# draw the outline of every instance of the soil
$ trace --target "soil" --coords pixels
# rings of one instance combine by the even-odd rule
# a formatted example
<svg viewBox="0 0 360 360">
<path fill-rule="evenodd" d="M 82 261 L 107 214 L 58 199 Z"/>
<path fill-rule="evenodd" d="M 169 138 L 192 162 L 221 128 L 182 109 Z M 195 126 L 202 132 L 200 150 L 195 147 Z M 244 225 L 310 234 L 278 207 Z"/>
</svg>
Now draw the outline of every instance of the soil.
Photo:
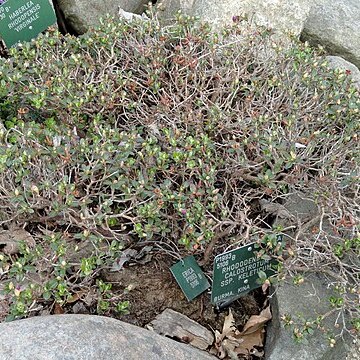
<svg viewBox="0 0 360 360">
<path fill-rule="evenodd" d="M 160 313 L 167 308 L 170 308 L 185 315 L 211 330 L 217 330 L 221 331 L 227 311 L 219 313 L 215 311 L 213 306 L 210 302 L 210 292 L 206 292 L 189 302 L 177 284 L 169 269 L 174 262 L 164 255 L 156 254 L 151 264 L 131 266 L 116 272 L 104 271 L 101 273 L 101 277 L 104 281 L 112 283 L 114 288 L 118 288 L 122 290 L 130 286 L 133 289 L 125 296 L 124 300 L 129 300 L 131 305 L 130 314 L 118 317 L 119 319 L 133 324 L 139 326 L 144 326 L 150 322 Z M 261 306 L 261 298 L 253 294 L 245 296 L 234 302 L 231 306 L 236 322 L 238 326 L 243 326 L 251 315 L 259 314 Z M 210 275 L 212 270 L 205 268 L 205 274 Z"/>
<path fill-rule="evenodd" d="M 154 253 L 151 262 L 145 265 L 131 264 L 119 271 L 113 272 L 109 270 L 102 270 L 100 277 L 102 280 L 112 284 L 114 290 L 118 290 L 126 293 L 123 299 L 129 301 L 130 305 L 129 314 L 120 316 L 112 313 L 111 316 L 123 321 L 139 326 L 144 327 L 155 319 L 156 316 L 168 308 L 183 314 L 202 325 L 213 332 L 217 329 L 221 334 L 224 323 L 225 317 L 228 313 L 228 308 L 224 309 L 219 313 L 210 302 L 210 289 L 193 300 L 189 302 L 176 282 L 169 269 L 176 261 L 165 254 L 159 253 Z M 236 326 L 240 331 L 252 314 L 257 316 L 263 308 L 266 297 L 263 293 L 261 289 L 257 289 L 233 302 L 230 307 L 235 320 Z M 212 262 L 203 268 L 205 274 L 210 281 L 212 275 Z M 245 359 L 257 360 L 263 359 L 254 355 L 251 355 Z M 128 288 L 132 289 L 127 292 Z"/>
<path fill-rule="evenodd" d="M 220 312 L 216 310 L 210 301 L 210 289 L 189 302 L 186 298 L 170 271 L 170 267 L 178 261 L 162 250 L 152 250 L 148 255 L 150 261 L 144 264 L 137 262 L 128 262 L 119 270 L 113 271 L 109 268 L 103 268 L 98 274 L 96 279 L 112 284 L 112 292 L 120 295 L 122 301 L 129 301 L 129 314 L 123 315 L 113 312 L 103 314 L 144 328 L 166 309 L 171 309 L 184 315 L 204 326 L 213 333 L 218 330 L 221 334 L 225 318 L 229 312 L 227 307 Z M 80 290 L 62 307 L 55 302 L 42 304 L 38 307 L 38 311 L 33 311 L 31 316 L 39 316 L 53 314 L 74 313 L 97 314 L 97 290 L 90 283 L 88 287 L 81 286 Z M 257 316 L 264 307 L 266 296 L 261 289 L 257 289 L 233 302 L 230 306 L 235 322 L 236 327 L 240 332 L 252 314 Z M 211 284 L 213 260 L 215 255 L 223 252 L 228 244 L 222 244 L 215 249 L 202 269 Z M 93 250 L 91 244 L 84 243 L 80 250 L 73 254 L 71 262 L 80 263 L 79 258 L 90 256 Z M 0 297 L 0 322 L 4 319 L 9 310 L 7 302 Z M 194 255 L 199 264 L 204 259 L 203 250 L 201 256 Z M 250 355 L 246 360 L 260 360 L 254 355 Z M 79 269 L 73 268 L 74 273 Z M 189 254 L 181 254 L 185 256 Z"/>
</svg>

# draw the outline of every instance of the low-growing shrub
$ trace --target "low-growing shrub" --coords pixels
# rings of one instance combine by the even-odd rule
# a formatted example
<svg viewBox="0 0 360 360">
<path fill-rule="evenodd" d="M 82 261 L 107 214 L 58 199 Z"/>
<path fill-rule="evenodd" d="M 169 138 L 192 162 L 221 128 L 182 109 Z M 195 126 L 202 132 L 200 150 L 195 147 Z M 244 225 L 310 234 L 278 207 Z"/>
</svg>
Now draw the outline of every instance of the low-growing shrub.
<svg viewBox="0 0 360 360">
<path fill-rule="evenodd" d="M 139 241 L 154 242 L 174 250 L 180 245 L 209 259 L 211 253 L 230 245 L 262 240 L 272 229 L 273 216 L 265 216 L 259 205 L 259 199 L 281 204 L 289 193 L 300 192 L 314 199 L 322 210 L 321 219 L 327 219 L 337 232 L 331 236 L 322 229 L 297 223 L 291 224 L 301 232 L 294 237 L 287 236 L 288 261 L 283 264 L 284 270 L 315 270 L 337 275 L 330 284 L 340 287 L 342 302 L 335 305 L 342 311 L 348 310 L 357 319 L 359 308 L 351 293 L 359 293 L 359 264 L 351 269 L 343 254 L 359 254 L 358 229 L 359 205 L 356 201 L 359 193 L 359 95 L 345 72 L 331 72 L 322 56 L 307 45 L 294 42 L 281 44 L 268 29 L 254 28 L 243 21 L 219 34 L 211 32 L 208 26 L 181 15 L 173 25 L 161 28 L 156 19 L 130 22 L 106 19 L 102 26 L 78 38 L 52 33 L 10 50 L 10 57 L 0 65 L 0 224 L 6 227 L 14 223 L 29 225 L 34 231 L 44 225 L 52 233 L 65 233 L 64 244 L 70 239 L 93 242 L 96 250 L 93 257 L 82 259 L 77 277 L 95 279 L 99 268 L 116 257 L 122 246 Z M 44 301 L 50 297 L 64 303 L 73 295 L 69 269 L 58 275 L 58 268 L 69 266 L 68 253 L 53 249 L 58 263 L 48 272 L 58 282 L 49 284 L 38 294 Z M 12 269 L 18 260 L 3 255 L 0 265 Z M 12 292 L 12 275 L 7 273 L 7 291 Z M 59 293 L 59 284 L 64 281 L 67 288 Z M 24 270 L 17 281 L 21 282 L 27 276 Z M 106 250 L 100 251 L 102 242 L 109 244 Z M 27 315 L 25 307 L 19 316 Z M 29 295 L 29 304 L 36 296 Z M 99 306 L 107 309 L 106 301 Z"/>
</svg>

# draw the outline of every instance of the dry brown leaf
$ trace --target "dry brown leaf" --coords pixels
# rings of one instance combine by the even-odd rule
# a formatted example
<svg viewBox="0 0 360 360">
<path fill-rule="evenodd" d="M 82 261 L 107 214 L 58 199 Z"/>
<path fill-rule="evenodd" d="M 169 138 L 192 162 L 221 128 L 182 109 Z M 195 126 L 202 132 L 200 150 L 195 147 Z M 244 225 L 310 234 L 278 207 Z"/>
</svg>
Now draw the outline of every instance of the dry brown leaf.
<svg viewBox="0 0 360 360">
<path fill-rule="evenodd" d="M 56 303 L 55 304 L 54 309 L 54 313 L 55 315 L 59 315 L 64 314 L 64 310 L 61 306 L 60 304 Z"/>
<path fill-rule="evenodd" d="M 271 315 L 270 306 L 269 306 L 263 310 L 262 311 L 259 315 L 252 315 L 248 321 L 245 325 L 243 331 L 239 334 L 243 335 L 247 335 L 252 333 L 263 327 L 265 323 L 269 321 L 272 317 Z"/>
<path fill-rule="evenodd" d="M 218 351 L 216 347 L 214 345 L 209 351 L 210 354 L 213 355 L 217 355 Z"/>
<path fill-rule="evenodd" d="M 263 347 L 264 335 L 265 332 L 264 327 L 265 323 L 271 319 L 270 305 L 258 315 L 252 315 L 245 325 L 243 331 L 236 335 L 236 338 L 239 342 L 239 346 L 235 350 L 238 354 L 242 354 L 247 355 L 253 351 L 254 351 L 255 347 Z"/>
<path fill-rule="evenodd" d="M 215 343 L 220 343 L 222 341 L 223 337 L 221 333 L 217 330 L 215 330 Z"/>
<path fill-rule="evenodd" d="M 225 318 L 223 326 L 222 333 L 221 333 L 217 330 L 215 330 L 215 341 L 214 345 L 212 349 L 217 356 L 221 359 L 224 359 L 228 354 L 230 350 L 231 352 L 230 345 L 230 341 L 227 348 L 227 346 L 225 338 L 230 337 L 235 334 L 236 329 L 235 326 L 235 322 L 231 309 L 229 309 L 229 313 Z M 234 348 L 234 346 L 231 347 Z"/>
<path fill-rule="evenodd" d="M 226 350 L 227 354 L 230 354 L 235 352 L 235 350 L 239 345 L 239 339 L 231 338 L 226 338 L 222 343 L 222 347 Z"/>
<path fill-rule="evenodd" d="M 264 346 L 263 345 L 264 337 L 264 329 L 258 329 L 258 330 L 248 335 L 243 335 L 237 339 L 239 344 L 234 350 L 237 354 L 247 355 L 251 353 L 255 346 L 260 347 Z"/>
<path fill-rule="evenodd" d="M 254 348 L 253 348 L 251 352 L 251 354 L 256 356 L 260 358 L 264 356 L 264 350 L 259 351 L 258 349 Z"/>
<path fill-rule="evenodd" d="M 215 331 L 215 345 L 213 349 L 215 349 L 218 357 L 222 359 L 229 355 L 232 358 L 237 358 L 234 356 L 241 355 L 249 356 L 253 353 L 262 353 L 255 347 L 263 347 L 264 335 L 265 332 L 264 327 L 265 323 L 271 319 L 270 305 L 258 315 L 251 316 L 247 323 L 246 323 L 242 332 L 238 331 L 235 326 L 235 321 L 231 311 L 229 308 L 229 313 L 225 318 L 222 333 Z"/>
<path fill-rule="evenodd" d="M 218 358 L 223 359 L 227 356 L 227 352 L 225 348 L 224 348 L 222 344 L 221 344 L 219 348 L 217 350 L 216 354 Z"/>
<path fill-rule="evenodd" d="M 218 358 L 223 359 L 226 357 L 227 353 L 226 349 L 224 349 L 223 345 L 223 341 L 225 336 L 217 330 L 215 330 L 214 336 L 215 334 L 215 339 L 214 346 L 212 347 L 210 352 L 218 357 Z"/>
<path fill-rule="evenodd" d="M 236 330 L 234 317 L 231 311 L 231 309 L 229 309 L 229 313 L 225 318 L 223 327 L 222 332 L 222 336 L 224 337 L 232 333 Z"/>
<path fill-rule="evenodd" d="M 262 286 L 261 289 L 262 287 L 263 294 L 266 294 L 268 287 L 269 289 L 270 283 L 269 281 L 265 281 Z"/>
<path fill-rule="evenodd" d="M 77 292 L 72 295 L 67 301 L 67 303 L 73 303 L 77 301 L 82 298 L 82 296 L 86 294 L 89 291 L 87 290 L 81 290 Z"/>
</svg>

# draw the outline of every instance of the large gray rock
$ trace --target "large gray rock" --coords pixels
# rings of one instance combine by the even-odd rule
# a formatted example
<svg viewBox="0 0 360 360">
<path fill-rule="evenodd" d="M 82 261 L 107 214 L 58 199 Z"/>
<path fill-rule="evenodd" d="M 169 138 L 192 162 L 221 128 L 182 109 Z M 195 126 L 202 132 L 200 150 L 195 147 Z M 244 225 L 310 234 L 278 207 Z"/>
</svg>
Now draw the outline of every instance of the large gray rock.
<svg viewBox="0 0 360 360">
<path fill-rule="evenodd" d="M 309 16 L 306 22 L 302 33 L 301 38 L 308 41 L 314 45 L 322 45 L 332 55 L 338 55 L 349 61 L 360 68 L 360 0 L 314 0 L 314 4 L 311 8 Z"/>
<path fill-rule="evenodd" d="M 266 26 L 282 32 L 291 31 L 294 35 L 299 35 L 310 10 L 309 0 L 241 0 L 225 0 L 221 1 L 215 0 L 162 0 L 158 5 L 160 18 L 167 19 L 173 17 L 179 10 L 188 15 L 199 16 L 201 20 L 208 21 L 217 26 L 228 25 L 232 23 L 233 16 L 245 15 L 249 17 L 258 25 Z"/>
<path fill-rule="evenodd" d="M 293 193 L 288 195 L 283 205 L 280 205 L 280 211 L 282 212 L 273 213 L 276 217 L 274 226 L 280 226 L 284 228 L 288 227 L 289 225 L 293 225 L 295 228 L 285 232 L 290 236 L 289 240 L 295 237 L 299 229 L 297 227 L 299 223 L 303 225 L 302 230 L 298 235 L 302 238 L 307 236 L 304 226 L 305 226 L 308 232 L 311 227 L 319 227 L 322 222 L 322 230 L 326 235 L 330 242 L 336 242 L 338 236 L 330 222 L 328 217 L 324 216 L 321 221 L 321 211 L 316 203 L 312 194 L 307 194 L 299 192 L 300 193 Z M 273 204 L 278 206 L 278 204 Z"/>
<path fill-rule="evenodd" d="M 107 14 L 117 17 L 120 9 L 130 13 L 141 14 L 145 9 L 145 5 L 149 2 L 146 0 L 103 0 L 99 1 L 77 0 L 56 0 L 62 12 L 66 23 L 67 28 L 68 28 L 77 34 L 84 34 L 91 26 L 95 26 L 99 24 L 101 18 L 104 18 Z"/>
<path fill-rule="evenodd" d="M 318 315 L 326 314 L 329 310 L 329 306 L 326 300 L 332 295 L 331 291 L 326 288 L 328 283 L 324 276 L 312 274 L 305 278 L 305 282 L 300 286 L 296 286 L 289 284 L 283 284 L 277 287 L 275 294 L 271 300 L 273 320 L 268 328 L 267 334 L 265 351 L 267 360 L 334 360 L 345 359 L 352 346 L 352 338 L 344 331 L 345 339 L 338 338 L 334 347 L 330 347 L 327 337 L 329 335 L 316 328 L 313 335 L 308 335 L 306 340 L 301 343 L 295 343 L 290 327 L 285 329 L 281 317 L 287 314 L 291 316 L 295 323 L 299 315 L 303 319 L 316 319 Z M 335 335 L 341 331 L 342 325 L 338 329 L 334 327 L 337 314 L 335 313 L 324 320 L 324 326 L 329 329 Z M 353 354 L 359 354 L 357 348 L 352 349 Z M 340 317 L 340 324 L 342 317 Z"/>
<path fill-rule="evenodd" d="M 179 343 L 161 336 L 157 334 L 114 319 L 99 316 L 81 315 L 56 315 L 52 316 L 38 317 L 0 324 L 0 360 L 109 360 L 159 360 L 178 359 L 187 360 L 191 359 L 204 360 L 215 360 L 213 356 L 187 345 Z"/>
<path fill-rule="evenodd" d="M 330 68 L 335 69 L 341 70 L 349 73 L 348 77 L 349 76 L 351 77 L 353 82 L 356 87 L 360 90 L 360 70 L 353 64 L 347 61 L 340 57 L 336 56 L 327 56 L 326 59 L 328 60 Z"/>
<path fill-rule="evenodd" d="M 358 338 L 353 340 L 353 345 L 350 351 L 347 355 L 346 360 L 360 360 L 360 339 L 358 336 Z"/>
</svg>

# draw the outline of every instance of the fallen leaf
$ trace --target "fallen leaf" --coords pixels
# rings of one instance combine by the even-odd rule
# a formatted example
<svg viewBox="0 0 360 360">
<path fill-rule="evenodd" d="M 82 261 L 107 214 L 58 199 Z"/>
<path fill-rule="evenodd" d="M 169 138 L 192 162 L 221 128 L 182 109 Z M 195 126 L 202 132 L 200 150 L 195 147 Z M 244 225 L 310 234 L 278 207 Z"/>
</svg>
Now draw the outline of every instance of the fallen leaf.
<svg viewBox="0 0 360 360">
<path fill-rule="evenodd" d="M 218 358 L 223 359 L 227 356 L 227 352 L 223 345 L 221 344 L 219 348 L 218 347 L 217 352 L 216 354 Z"/>
<path fill-rule="evenodd" d="M 269 289 L 270 283 L 269 281 L 265 281 L 262 286 L 261 289 L 262 287 L 263 294 L 266 294 L 268 287 Z"/>
<path fill-rule="evenodd" d="M 222 346 L 224 350 L 225 349 L 227 354 L 231 357 L 231 353 L 232 354 L 236 353 L 236 350 L 239 345 L 239 339 L 237 339 L 230 337 L 232 338 L 227 338 L 222 342 Z"/>
<path fill-rule="evenodd" d="M 258 349 L 254 348 L 253 348 L 251 352 L 251 354 L 256 356 L 260 358 L 264 356 L 264 350 L 259 351 Z"/>
<path fill-rule="evenodd" d="M 235 321 L 230 308 L 229 313 L 225 318 L 223 326 L 222 333 L 215 329 L 215 341 L 213 349 L 218 357 L 221 359 L 223 359 L 236 347 L 237 343 L 235 344 L 225 338 L 231 338 L 231 335 L 235 335 L 236 328 L 235 325 Z"/>
<path fill-rule="evenodd" d="M 129 261 L 130 259 L 135 257 L 138 253 L 137 250 L 128 248 L 123 251 L 122 252 L 121 256 L 114 262 L 112 266 L 111 271 L 119 271 L 123 268 L 125 263 Z"/>
<path fill-rule="evenodd" d="M 245 325 L 243 331 L 238 334 L 236 338 L 241 341 L 238 346 L 235 350 L 238 354 L 242 354 L 246 355 L 251 353 L 257 347 L 263 347 L 264 335 L 265 331 L 263 326 L 273 317 L 271 316 L 270 305 L 258 315 L 252 315 L 248 321 Z"/>
<path fill-rule="evenodd" d="M 222 333 L 215 331 L 215 344 L 211 351 L 215 352 L 219 358 L 224 359 L 227 355 L 232 359 L 236 359 L 237 355 L 248 356 L 251 354 L 261 354 L 261 350 L 257 349 L 263 347 L 265 330 L 264 331 L 264 326 L 271 318 L 270 305 L 258 315 L 251 316 L 241 332 L 236 329 L 233 314 L 229 308 L 229 313 L 225 318 Z"/>
<path fill-rule="evenodd" d="M 224 337 L 231 334 L 232 333 L 236 330 L 234 318 L 230 308 L 229 309 L 229 313 L 225 318 L 223 327 L 222 332 L 222 336 Z"/>
<path fill-rule="evenodd" d="M 239 335 L 238 341 L 238 345 L 234 350 L 237 354 L 247 355 L 251 353 L 255 346 L 258 347 L 263 347 L 264 335 L 264 329 L 262 328 L 250 334 L 246 335 Z"/>
<path fill-rule="evenodd" d="M 217 330 L 215 330 L 215 343 L 220 343 L 222 341 L 223 337 L 221 333 Z"/>
<path fill-rule="evenodd" d="M 87 293 L 87 290 L 82 290 L 78 291 L 71 296 L 67 301 L 67 303 L 73 303 L 79 300 L 80 298 L 81 300 L 81 297 Z"/>
<path fill-rule="evenodd" d="M 54 310 L 54 314 L 57 315 L 64 314 L 64 310 L 59 303 L 55 303 Z"/>
<path fill-rule="evenodd" d="M 223 342 L 224 337 L 222 333 L 221 333 L 217 330 L 214 331 L 215 341 L 213 346 L 209 352 L 215 355 L 219 358 L 221 359 L 225 358 L 227 354 L 225 349 L 224 349 L 222 344 Z"/>
<path fill-rule="evenodd" d="M 263 327 L 265 323 L 269 321 L 272 317 L 271 315 L 270 306 L 268 306 L 268 307 L 261 311 L 262 312 L 258 315 L 252 315 L 248 321 L 245 325 L 242 332 L 239 334 L 245 335 L 250 334 L 258 330 L 258 329 Z"/>
</svg>

